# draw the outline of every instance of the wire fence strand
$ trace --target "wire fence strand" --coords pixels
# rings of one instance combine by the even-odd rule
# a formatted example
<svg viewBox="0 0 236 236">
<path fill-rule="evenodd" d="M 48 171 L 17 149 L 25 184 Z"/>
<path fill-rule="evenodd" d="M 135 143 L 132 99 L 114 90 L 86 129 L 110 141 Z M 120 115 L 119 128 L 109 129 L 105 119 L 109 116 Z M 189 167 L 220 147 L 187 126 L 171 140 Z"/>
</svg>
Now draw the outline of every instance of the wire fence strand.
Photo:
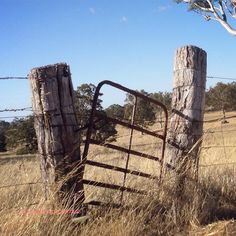
<svg viewBox="0 0 236 236">
<path fill-rule="evenodd" d="M 32 107 L 26 107 L 22 108 L 7 108 L 0 110 L 0 112 L 11 112 L 26 111 L 32 111 Z"/>
<path fill-rule="evenodd" d="M 17 76 L 7 76 L 5 77 L 0 77 L 0 80 L 27 80 L 28 78 L 29 77 Z M 227 80 L 236 81 L 236 78 L 232 77 L 225 77 L 219 76 L 207 75 L 206 77 L 209 79 L 215 79 L 219 80 L 219 79 L 223 80 Z"/>
<path fill-rule="evenodd" d="M 26 80 L 29 78 L 25 77 L 21 77 L 17 76 L 15 77 L 0 77 L 0 80 Z"/>
<path fill-rule="evenodd" d="M 215 79 L 220 80 L 218 79 L 222 80 L 225 80 L 236 81 L 236 78 L 231 77 L 227 77 L 213 76 L 207 76 L 207 78 L 211 79 Z"/>
<path fill-rule="evenodd" d="M 236 132 L 236 125 L 235 128 L 226 129 L 222 123 L 218 130 L 214 128 L 203 131 L 203 135 L 217 134 L 221 134 L 222 145 L 209 145 L 204 144 L 201 148 L 201 150 L 219 149 L 223 149 L 223 156 L 224 156 L 223 160 L 226 160 L 220 163 L 204 164 L 200 164 L 199 167 L 202 168 L 221 166 L 236 165 L 236 162 L 232 161 L 226 162 L 228 158 L 227 150 L 231 149 L 236 148 L 236 145 L 231 145 L 226 143 L 227 134 Z M 33 112 L 41 112 L 39 111 L 33 111 L 32 107 L 25 107 L 21 108 L 6 108 L 0 110 L 1 113 L 8 112 L 22 112 L 27 111 L 32 112 L 32 116 L 38 118 L 36 117 L 41 117 L 45 114 L 37 115 L 33 114 Z M 4 189 L 17 187 L 24 186 L 30 186 L 34 185 L 43 184 L 43 181 L 35 181 L 37 182 L 20 183 L 8 185 L 4 185 L 0 186 L 0 189 Z M 206 79 L 213 80 L 219 80 L 236 81 L 236 78 L 230 77 L 224 77 L 208 75 Z M 13 77 L 0 77 L 0 80 L 26 80 L 29 78 L 25 77 L 15 76 L 17 77 L 11 76 Z M 218 118 L 208 120 L 200 121 L 193 121 L 198 123 L 210 124 L 208 123 L 218 122 L 222 121 L 222 117 L 216 117 Z M 6 119 L 25 118 L 29 115 L 17 115 L 15 116 L 0 116 L 0 119 Z M 153 145 L 153 143 L 143 143 L 141 144 L 137 144 L 133 146 L 137 146 L 135 147 Z M 130 135 L 119 135 L 115 138 L 119 139 L 124 138 Z M 161 120 L 157 120 L 155 121 L 161 124 L 164 122 Z M 80 118 L 88 118 L 88 116 L 77 116 Z M 177 121 L 178 123 L 182 122 L 186 122 L 183 117 L 183 120 Z M 227 117 L 227 119 L 231 118 L 235 118 L 236 116 Z M 170 121 L 167 122 L 170 123 Z M 136 135 L 138 134 L 133 134 Z"/>
</svg>

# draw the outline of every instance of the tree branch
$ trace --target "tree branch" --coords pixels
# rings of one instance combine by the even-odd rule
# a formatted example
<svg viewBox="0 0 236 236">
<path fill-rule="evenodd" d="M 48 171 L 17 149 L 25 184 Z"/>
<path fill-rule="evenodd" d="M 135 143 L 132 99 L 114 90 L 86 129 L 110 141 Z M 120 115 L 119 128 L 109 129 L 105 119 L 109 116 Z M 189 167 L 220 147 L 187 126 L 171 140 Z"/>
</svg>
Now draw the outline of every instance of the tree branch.
<svg viewBox="0 0 236 236">
<path fill-rule="evenodd" d="M 232 27 L 232 25 L 228 22 L 227 18 L 227 14 L 233 18 L 236 19 L 236 0 L 232 1 L 233 0 L 217 0 L 219 1 L 211 0 L 176 0 L 179 4 L 179 2 L 183 2 L 190 5 L 196 12 L 200 12 L 206 20 L 215 20 L 219 22 L 228 32 L 234 36 L 236 36 L 236 29 Z"/>
<path fill-rule="evenodd" d="M 232 18 L 236 19 L 236 10 L 235 6 L 233 7 L 234 11 L 234 14 L 233 12 L 230 8 L 230 6 L 226 3 L 228 2 L 224 0 L 223 2 L 224 6 L 227 10 Z"/>
<path fill-rule="evenodd" d="M 222 21 L 223 19 L 226 23 L 227 21 L 227 19 L 224 8 L 223 7 L 221 0 L 219 3 L 219 10 L 222 17 Z"/>
<path fill-rule="evenodd" d="M 228 32 L 234 36 L 236 36 L 236 30 L 231 27 L 227 21 L 225 21 L 223 17 L 221 18 L 214 6 L 211 1 L 212 0 L 207 0 L 208 4 L 209 4 L 211 9 L 213 10 L 213 15 L 214 13 L 215 18 Z"/>
</svg>

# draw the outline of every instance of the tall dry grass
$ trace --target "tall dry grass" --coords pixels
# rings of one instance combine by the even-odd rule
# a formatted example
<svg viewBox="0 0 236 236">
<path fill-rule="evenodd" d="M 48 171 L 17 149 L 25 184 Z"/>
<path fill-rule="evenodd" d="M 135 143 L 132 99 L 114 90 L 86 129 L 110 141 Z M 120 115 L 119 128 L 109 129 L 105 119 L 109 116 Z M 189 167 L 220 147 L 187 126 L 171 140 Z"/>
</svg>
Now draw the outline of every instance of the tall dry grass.
<svg viewBox="0 0 236 236">
<path fill-rule="evenodd" d="M 227 124 L 222 125 L 217 119 L 222 116 L 218 113 L 206 114 L 206 119 L 211 120 L 215 118 L 215 122 L 205 123 L 204 130 L 207 131 L 204 137 L 201 153 L 199 175 L 199 183 L 190 181 L 180 199 L 168 186 L 168 181 L 161 185 L 154 181 L 144 181 L 142 177 L 134 178 L 128 175 L 127 186 L 148 189 L 148 195 L 125 194 L 124 206 L 118 209 L 98 208 L 91 208 L 88 212 L 90 217 L 86 223 L 73 222 L 69 214 L 61 214 L 65 210 L 63 205 L 59 204 L 53 193 L 49 201 L 45 202 L 41 183 L 29 185 L 6 187 L 0 189 L 0 235 L 7 235 L 123 235 L 231 235 L 235 235 L 236 229 L 234 222 L 231 218 L 236 217 L 236 197 L 234 164 L 236 151 L 233 147 L 236 143 L 235 132 L 229 130 L 236 130 L 236 118 L 232 117 Z M 0 167 L 0 186 L 15 185 L 19 183 L 36 182 L 40 180 L 39 161 L 35 158 L 30 158 L 14 161 L 4 162 Z M 126 159 L 123 154 L 100 147 L 93 147 L 89 154 L 89 158 L 106 163 L 123 167 Z M 122 181 L 122 175 L 92 167 L 86 167 L 85 178 L 120 184 Z M 87 186 L 86 191 L 87 200 L 119 201 L 121 195 L 116 191 L 111 191 Z M 147 136 L 136 133 L 134 137 L 134 143 L 138 150 L 151 154 L 160 155 L 155 147 L 160 144 L 155 140 L 151 140 Z M 155 175 L 159 173 L 158 165 L 150 161 L 131 157 L 129 169 L 138 170 Z M 126 145 L 127 139 L 126 130 L 120 129 L 119 136 L 117 142 L 121 145 Z M 232 145 L 232 149 L 223 147 Z M 234 112 L 228 116 L 235 116 Z"/>
</svg>

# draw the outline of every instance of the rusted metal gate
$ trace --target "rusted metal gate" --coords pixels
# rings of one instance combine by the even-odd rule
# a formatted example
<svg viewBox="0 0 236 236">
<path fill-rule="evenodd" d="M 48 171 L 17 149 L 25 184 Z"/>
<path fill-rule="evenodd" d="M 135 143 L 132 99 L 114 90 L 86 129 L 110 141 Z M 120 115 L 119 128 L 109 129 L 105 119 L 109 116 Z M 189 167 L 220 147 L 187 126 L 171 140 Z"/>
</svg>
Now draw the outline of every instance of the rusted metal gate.
<svg viewBox="0 0 236 236">
<path fill-rule="evenodd" d="M 92 105 L 92 109 L 91 114 L 89 118 L 89 122 L 86 137 L 83 156 L 84 169 L 86 165 L 107 169 L 114 171 L 123 173 L 123 180 L 122 185 L 120 185 L 97 181 L 92 179 L 83 179 L 83 184 L 95 186 L 101 188 L 105 188 L 120 191 L 121 195 L 119 204 L 114 204 L 98 201 L 90 201 L 89 204 L 94 205 L 112 205 L 113 207 L 120 206 L 123 200 L 123 196 L 124 192 L 127 192 L 141 194 L 146 194 L 146 191 L 141 189 L 126 187 L 126 180 L 127 174 L 144 177 L 144 178 L 161 180 L 166 140 L 167 129 L 168 113 L 166 107 L 160 102 L 143 94 L 133 90 L 127 88 L 111 81 L 106 80 L 99 83 L 96 89 Z M 134 98 L 134 102 L 131 120 L 131 122 L 128 122 L 111 117 L 109 117 L 96 111 L 96 107 L 99 97 L 101 88 L 105 85 L 108 85 L 132 95 Z M 128 148 L 121 146 L 111 143 L 107 143 L 101 142 L 92 138 L 93 128 L 99 120 L 104 120 L 107 122 L 111 122 L 130 129 L 128 144 Z M 135 117 L 137 110 L 137 99 L 142 99 L 157 107 L 163 111 L 164 115 L 164 125 L 161 133 L 153 132 L 140 126 L 135 124 Z M 88 159 L 88 156 L 90 144 L 103 146 L 109 149 L 112 149 L 124 153 L 126 156 L 126 163 L 124 167 L 120 167 Z M 137 151 L 132 149 L 133 135 L 134 130 L 135 131 L 143 132 L 142 133 L 156 138 L 161 141 L 161 156 L 156 156 Z M 132 155 L 158 162 L 160 165 L 160 174 L 156 176 L 152 175 L 139 171 L 129 169 L 129 163 L 130 155 Z"/>
</svg>

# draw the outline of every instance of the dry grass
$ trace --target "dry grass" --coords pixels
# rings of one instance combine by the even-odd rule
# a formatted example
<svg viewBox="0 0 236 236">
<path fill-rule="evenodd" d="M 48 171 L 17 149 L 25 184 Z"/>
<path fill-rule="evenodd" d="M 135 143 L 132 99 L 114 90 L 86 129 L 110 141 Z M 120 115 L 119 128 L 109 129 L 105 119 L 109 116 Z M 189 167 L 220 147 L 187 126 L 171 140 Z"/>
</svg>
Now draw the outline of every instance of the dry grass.
<svg viewBox="0 0 236 236">
<path fill-rule="evenodd" d="M 145 181 L 144 178 L 127 176 L 126 186 L 146 189 L 150 192 L 146 197 L 126 193 L 124 203 L 130 206 L 119 209 L 93 209 L 89 210 L 90 218 L 86 224 L 73 223 L 69 214 L 56 214 L 57 210 L 63 211 L 63 208 L 52 195 L 51 201 L 44 201 L 41 183 L 35 184 L 0 188 L 0 211 L 1 215 L 0 222 L 0 235 L 7 235 L 123 235 L 236 235 L 236 224 L 231 218 L 236 217 L 235 170 L 236 140 L 236 113 L 228 113 L 229 123 L 222 125 L 220 121 L 221 114 L 217 112 L 205 115 L 206 120 L 216 120 L 204 124 L 205 133 L 201 153 L 199 175 L 199 184 L 193 186 L 189 184 L 180 200 L 168 186 L 168 182 L 161 186 L 154 181 Z M 39 162 L 35 157 L 30 158 L 14 159 L 10 156 L 0 156 L 0 186 L 15 185 L 19 183 L 36 182 L 40 180 Z M 109 150 L 104 147 L 94 147 L 90 149 L 89 158 L 106 163 L 124 167 L 127 158 L 122 153 Z M 85 178 L 117 184 L 121 184 L 123 180 L 123 175 L 107 170 L 91 167 L 86 167 Z M 138 132 L 134 134 L 134 143 L 136 150 L 153 155 L 161 155 L 156 147 L 160 146 L 160 142 Z M 119 202 L 120 192 L 112 191 L 87 186 L 86 195 L 88 199 Z M 131 156 L 129 168 L 158 176 L 159 166 L 155 162 Z M 128 131 L 119 127 L 118 145 L 128 146 Z M 151 128 L 155 130 L 159 129 L 159 124 Z"/>
</svg>

